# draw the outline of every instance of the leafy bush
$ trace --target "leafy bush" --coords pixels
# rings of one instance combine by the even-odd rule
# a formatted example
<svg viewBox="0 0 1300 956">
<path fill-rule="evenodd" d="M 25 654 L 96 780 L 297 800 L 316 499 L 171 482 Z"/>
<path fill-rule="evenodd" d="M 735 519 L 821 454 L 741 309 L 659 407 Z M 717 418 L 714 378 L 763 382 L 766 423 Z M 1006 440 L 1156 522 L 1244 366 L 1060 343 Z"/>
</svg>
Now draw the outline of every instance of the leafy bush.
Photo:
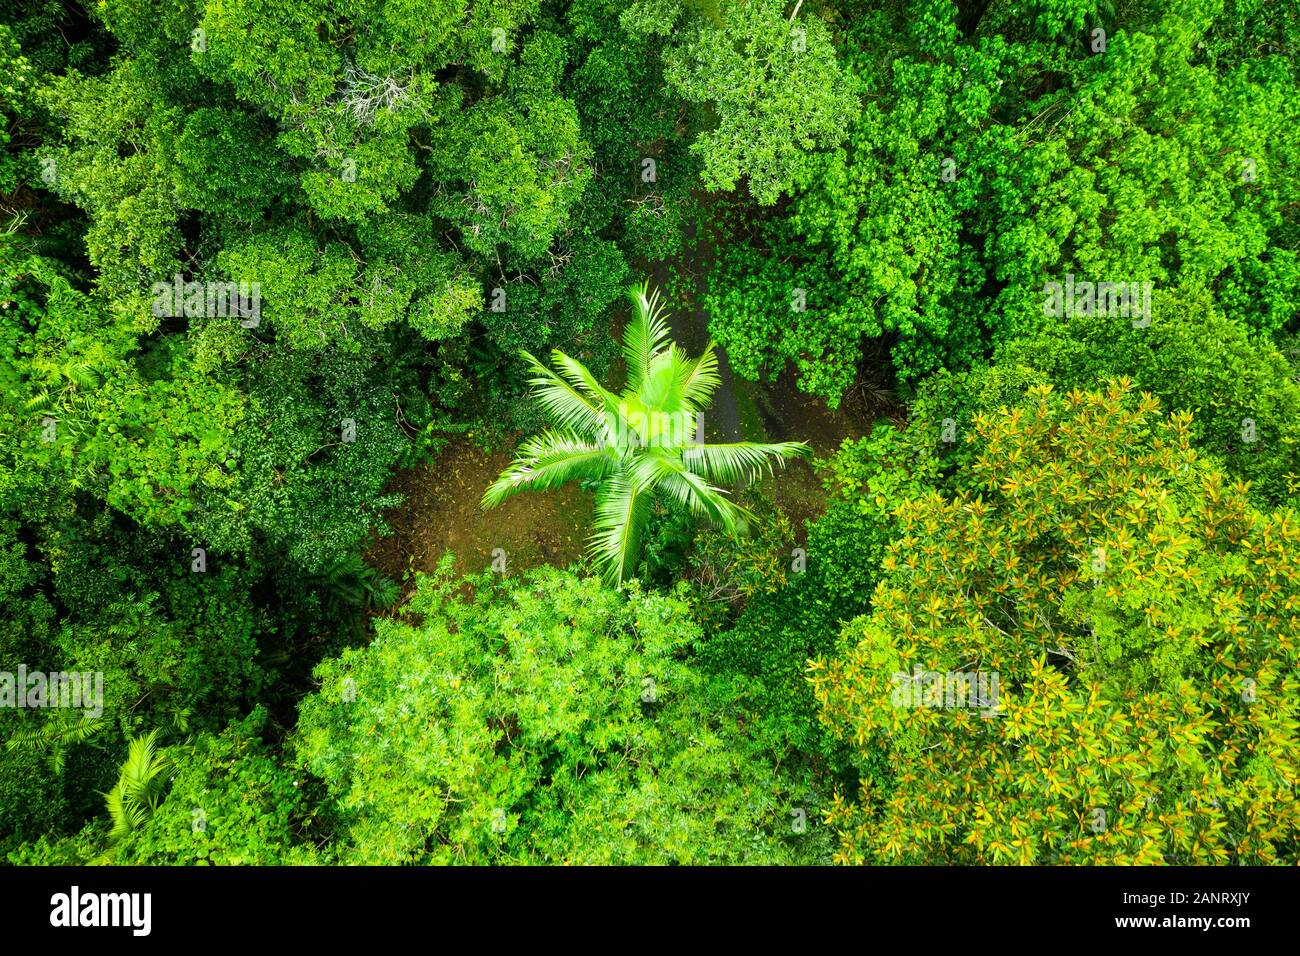
<svg viewBox="0 0 1300 956">
<path fill-rule="evenodd" d="M 900 535 L 890 546 L 871 611 L 845 628 L 843 655 L 818 662 L 812 678 L 828 725 L 876 767 L 884 756 L 893 773 L 868 775 L 854 797 L 837 796 L 831 818 L 840 831 L 842 862 L 1193 864 L 1278 861 L 1294 858 L 1300 813 L 1292 783 L 1299 766 L 1295 636 L 1300 625 L 1295 601 L 1300 535 L 1291 512 L 1262 513 L 1192 445 L 1189 413 L 1160 414 L 1157 400 L 1120 381 L 1099 392 L 1056 393 L 1046 385 L 1030 390 L 1028 405 L 980 416 L 968 440 L 978 455 L 968 467 L 973 486 L 952 496 L 931 492 L 897 505 Z M 982 699 L 964 697 L 951 675 L 984 674 Z"/>
<path fill-rule="evenodd" d="M 357 862 L 614 862 L 774 862 L 816 859 L 825 849 L 824 832 L 791 833 L 790 809 L 806 806 L 811 820 L 815 795 L 781 777 L 754 744 L 749 711 L 735 687 L 707 682 L 681 658 L 699 636 L 686 604 L 676 598 L 630 590 L 626 595 L 548 567 L 497 584 L 487 575 L 461 582 L 452 577 L 449 555 L 434 577 L 422 577 L 401 619 L 380 622 L 374 643 L 320 665 L 321 691 L 304 702 L 295 743 L 305 768 L 322 779 L 331 794 L 341 860 Z"/>
<path fill-rule="evenodd" d="M 203 734 L 191 745 L 171 749 L 171 757 L 176 766 L 164 799 L 151 813 L 148 822 L 132 830 L 115 849 L 116 863 L 138 865 L 276 865 L 318 862 L 310 845 L 304 845 L 299 829 L 311 814 L 301 781 L 280 764 L 259 737 L 266 722 L 266 712 L 258 708 L 246 718 L 228 727 L 219 734 Z"/>
</svg>

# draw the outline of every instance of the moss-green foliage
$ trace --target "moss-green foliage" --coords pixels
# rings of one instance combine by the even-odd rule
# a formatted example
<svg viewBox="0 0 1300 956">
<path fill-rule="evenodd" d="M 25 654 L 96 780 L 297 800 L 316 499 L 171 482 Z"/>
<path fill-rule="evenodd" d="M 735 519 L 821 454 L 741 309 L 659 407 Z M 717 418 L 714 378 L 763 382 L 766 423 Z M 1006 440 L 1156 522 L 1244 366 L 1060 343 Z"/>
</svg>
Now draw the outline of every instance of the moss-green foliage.
<svg viewBox="0 0 1300 956">
<path fill-rule="evenodd" d="M 683 657 L 699 635 L 684 601 L 633 589 L 627 596 L 568 573 L 544 568 L 515 582 L 495 583 L 488 575 L 472 580 L 473 598 L 458 596 L 448 557 L 436 577 L 424 578 L 401 620 L 381 622 L 373 644 L 320 665 L 321 691 L 304 702 L 296 743 L 303 765 L 326 782 L 342 838 L 338 847 L 342 860 L 360 862 L 540 862 L 693 863 L 814 861 L 827 847 L 817 826 L 793 833 L 791 812 L 802 807 L 813 820 L 816 795 L 780 774 L 754 744 L 751 713 L 738 687 L 704 679 Z"/>
<path fill-rule="evenodd" d="M 30 62 L 24 55 L 11 27 L 6 24 L 0 24 L 0 72 L 5 78 L 0 87 L 0 110 L 7 121 L 20 120 L 30 111 L 27 102 L 34 77 L 34 71 Z M 14 190 L 22 174 L 20 157 L 8 148 L 13 139 L 9 121 L 0 132 L 0 193 L 9 193 Z"/>
<path fill-rule="evenodd" d="M 712 103 L 717 126 L 702 133 L 691 148 L 703 159 L 703 180 L 710 188 L 729 190 L 745 177 L 749 191 L 761 205 L 771 205 L 803 178 L 807 154 L 814 149 L 836 144 L 857 112 L 857 103 L 836 56 L 827 25 L 813 14 L 796 20 L 785 15 L 785 4 L 770 0 L 744 0 L 717 8 L 722 25 L 696 21 L 686 25 L 686 39 L 668 55 L 666 77 L 690 103 Z"/>
<path fill-rule="evenodd" d="M 753 687 L 759 718 L 758 732 L 765 736 L 771 749 L 796 763 L 806 759 L 818 762 L 833 754 L 816 719 L 816 708 L 804 672 L 808 659 L 832 651 L 841 615 L 857 611 L 858 602 L 844 603 L 828 591 L 826 573 L 830 568 L 817 544 L 810 540 L 808 548 L 794 548 L 795 533 L 789 520 L 768 501 L 756 494 L 754 534 L 736 541 L 709 530 L 695 536 L 685 575 L 691 587 L 694 611 L 706 634 L 699 652 L 701 665 L 713 674 L 741 677 Z"/>
<path fill-rule="evenodd" d="M 23 841 L 36 841 L 39 837 L 59 831 L 71 815 L 59 780 L 39 753 L 27 751 L 14 755 L 0 753 L 0 832 L 6 836 L 0 844 L 0 853 L 17 850 Z M 12 732 L 12 725 L 5 728 Z"/>
<path fill-rule="evenodd" d="M 833 756 L 834 748 L 817 721 L 817 707 L 805 675 L 807 660 L 833 652 L 840 619 L 836 602 L 828 597 L 811 560 L 810 571 L 773 593 L 760 593 L 752 598 L 734 624 L 712 637 L 700 653 L 703 664 L 714 674 L 740 674 L 756 682 L 761 729 L 777 752 L 805 753 L 816 759 Z"/>
<path fill-rule="evenodd" d="M 216 735 L 204 734 L 186 748 L 174 748 L 168 757 L 176 766 L 163 800 L 146 823 L 115 848 L 114 862 L 135 865 L 279 865 L 317 862 L 301 834 L 310 822 L 303 780 L 294 779 L 290 770 L 281 766 L 259 737 L 267 715 L 260 709 Z"/>
<path fill-rule="evenodd" d="M 1156 297 L 1150 327 L 1134 328 L 1130 319 L 1080 316 L 1040 335 L 1011 343 L 999 358 L 1002 363 L 1036 368 L 1061 386 L 1082 388 L 1111 376 L 1128 375 L 1138 387 L 1158 396 L 1167 408 L 1193 411 L 1192 432 L 1203 451 L 1221 458 L 1230 476 L 1252 482 L 1255 495 L 1264 503 L 1292 502 L 1300 491 L 1300 382 L 1272 339 L 1222 315 L 1206 292 Z"/>
<path fill-rule="evenodd" d="M 726 225 L 728 239 L 709 296 L 717 335 L 739 370 L 751 375 L 796 363 L 804 389 L 836 401 L 856 377 L 866 341 L 882 337 L 892 345 L 893 364 L 903 380 L 970 366 L 996 344 L 1033 331 L 1043 322 L 1041 287 L 1072 274 L 1102 282 L 1152 280 L 1158 288 L 1213 287 L 1224 316 L 1255 329 L 1274 331 L 1293 321 L 1300 280 L 1296 257 L 1296 177 L 1288 172 L 1300 147 L 1294 53 L 1298 28 L 1281 13 L 1265 53 L 1245 53 L 1238 36 L 1243 17 L 1215 0 L 1181 0 L 1128 7 L 1107 17 L 1105 52 L 1094 52 L 1078 6 L 1044 5 L 1033 26 L 993 4 L 973 28 L 958 29 L 959 7 L 944 0 L 917 0 L 860 10 L 845 23 L 844 54 L 863 89 L 863 111 L 841 149 L 826 154 L 782 216 L 755 223 L 747 216 Z M 804 289 L 804 310 L 791 304 L 795 289 Z"/>
</svg>

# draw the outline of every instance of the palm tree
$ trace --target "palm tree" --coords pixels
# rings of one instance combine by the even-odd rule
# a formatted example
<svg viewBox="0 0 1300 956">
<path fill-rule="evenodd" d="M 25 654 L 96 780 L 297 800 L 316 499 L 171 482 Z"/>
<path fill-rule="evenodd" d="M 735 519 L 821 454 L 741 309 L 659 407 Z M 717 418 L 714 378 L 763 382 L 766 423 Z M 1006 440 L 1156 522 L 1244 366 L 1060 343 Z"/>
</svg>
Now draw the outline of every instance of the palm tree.
<svg viewBox="0 0 1300 956">
<path fill-rule="evenodd" d="M 655 496 L 662 493 L 736 537 L 746 529 L 750 513 L 731 501 L 719 484 L 748 483 L 790 457 L 811 454 L 803 442 L 705 444 L 699 434 L 700 418 L 720 380 L 712 341 L 698 359 L 691 359 L 671 340 L 657 289 L 650 293 L 647 282 L 629 290 L 635 309 L 622 338 L 628 373 L 626 389 L 617 395 L 603 388 L 582 363 L 558 350 L 551 352 L 556 372 L 527 352 L 522 353 L 535 375 L 530 381 L 535 396 L 555 425 L 524 441 L 514 461 L 482 497 L 485 510 L 524 489 L 550 489 L 575 479 L 597 483 L 594 525 L 588 550 L 613 582 L 620 583 L 635 569 L 641 537 Z"/>
<path fill-rule="evenodd" d="M 161 803 L 175 766 L 165 749 L 157 745 L 158 729 L 130 740 L 127 760 L 122 764 L 118 782 L 110 791 L 104 794 L 112 825 L 109 835 L 110 846 L 99 859 L 100 863 L 112 861 L 120 842 L 144 826 Z"/>
</svg>

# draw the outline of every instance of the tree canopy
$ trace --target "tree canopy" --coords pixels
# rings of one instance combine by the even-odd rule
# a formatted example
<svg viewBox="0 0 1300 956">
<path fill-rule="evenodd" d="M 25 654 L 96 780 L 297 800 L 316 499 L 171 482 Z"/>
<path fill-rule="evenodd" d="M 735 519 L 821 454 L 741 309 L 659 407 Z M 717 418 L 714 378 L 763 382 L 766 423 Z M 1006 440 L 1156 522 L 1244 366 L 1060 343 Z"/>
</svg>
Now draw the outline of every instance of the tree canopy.
<svg viewBox="0 0 1300 956">
<path fill-rule="evenodd" d="M 1300 540 L 1300 5 L 1269 0 L 827 0 L 34 0 L 0 9 L 0 861 L 19 865 L 544 864 L 1294 864 L 1300 861 L 1297 648 Z"/>
</svg>

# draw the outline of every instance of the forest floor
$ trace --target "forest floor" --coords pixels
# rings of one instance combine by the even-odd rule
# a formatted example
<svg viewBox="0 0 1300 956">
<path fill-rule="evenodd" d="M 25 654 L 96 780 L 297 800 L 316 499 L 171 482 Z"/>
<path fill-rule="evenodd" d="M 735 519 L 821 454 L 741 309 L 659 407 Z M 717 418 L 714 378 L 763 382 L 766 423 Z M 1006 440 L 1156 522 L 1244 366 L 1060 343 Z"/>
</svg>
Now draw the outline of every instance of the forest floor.
<svg viewBox="0 0 1300 956">
<path fill-rule="evenodd" d="M 593 510 L 592 497 L 574 484 L 559 489 L 516 496 L 487 513 L 479 506 L 482 494 L 514 457 L 514 441 L 486 451 L 465 437 L 450 442 L 432 463 L 398 473 L 386 490 L 403 496 L 403 503 L 384 514 L 393 534 L 378 540 L 366 556 L 368 562 L 396 581 L 405 581 L 410 571 L 432 572 L 444 552 L 454 552 L 459 573 L 471 573 L 490 568 L 502 549 L 508 574 L 545 564 L 565 567 L 582 559 Z M 722 349 L 718 349 L 722 383 L 704 420 L 707 441 L 806 441 L 819 459 L 834 452 L 843 440 L 868 433 L 873 416 L 851 403 L 831 410 L 824 400 L 799 391 L 793 370 L 788 368 L 772 383 L 750 381 L 734 376 Z M 707 243 L 699 240 L 691 227 L 687 255 L 674 264 L 656 264 L 648 270 L 660 288 L 667 288 L 671 270 L 687 276 L 685 300 L 671 303 L 670 320 L 674 337 L 692 355 L 699 353 L 708 341 L 708 314 L 698 302 L 712 255 Z M 760 486 L 790 520 L 801 546 L 806 540 L 805 522 L 821 515 L 826 495 L 811 463 L 796 459 Z M 626 308 L 614 314 L 610 330 L 617 335 L 628 317 Z"/>
<path fill-rule="evenodd" d="M 591 496 L 573 484 L 555 490 L 515 496 L 488 513 L 480 508 L 481 495 L 513 458 L 514 442 L 486 451 L 467 438 L 459 438 L 449 443 L 433 462 L 397 473 L 386 491 L 404 496 L 402 504 L 384 513 L 393 533 L 377 541 L 367 556 L 368 562 L 398 582 L 410 571 L 432 572 L 445 551 L 454 552 L 461 574 L 491 568 L 496 548 L 504 551 L 508 573 L 548 564 L 564 567 L 581 560 L 593 509 Z M 810 444 L 819 458 L 832 453 L 844 439 L 863 435 L 870 424 L 844 410 L 830 410 L 823 400 L 798 391 L 792 374 L 786 373 L 772 385 L 733 378 L 734 401 L 742 440 L 803 440 Z M 823 512 L 826 496 L 810 462 L 797 459 L 760 486 L 790 519 L 802 546 L 805 538 L 804 523 Z M 709 434 L 709 440 L 725 440 L 721 435 Z"/>
<path fill-rule="evenodd" d="M 514 444 L 508 444 L 487 452 L 466 438 L 450 442 L 432 463 L 398 473 L 386 491 L 402 495 L 404 502 L 384 515 L 394 534 L 379 540 L 366 559 L 394 580 L 401 581 L 408 570 L 431 572 L 445 551 L 454 552 L 460 573 L 476 572 L 492 566 L 495 548 L 504 550 L 507 573 L 549 563 L 563 567 L 581 559 L 593 510 L 592 497 L 573 484 L 555 490 L 516 495 L 488 513 L 480 507 L 481 495 L 513 458 Z"/>
</svg>

